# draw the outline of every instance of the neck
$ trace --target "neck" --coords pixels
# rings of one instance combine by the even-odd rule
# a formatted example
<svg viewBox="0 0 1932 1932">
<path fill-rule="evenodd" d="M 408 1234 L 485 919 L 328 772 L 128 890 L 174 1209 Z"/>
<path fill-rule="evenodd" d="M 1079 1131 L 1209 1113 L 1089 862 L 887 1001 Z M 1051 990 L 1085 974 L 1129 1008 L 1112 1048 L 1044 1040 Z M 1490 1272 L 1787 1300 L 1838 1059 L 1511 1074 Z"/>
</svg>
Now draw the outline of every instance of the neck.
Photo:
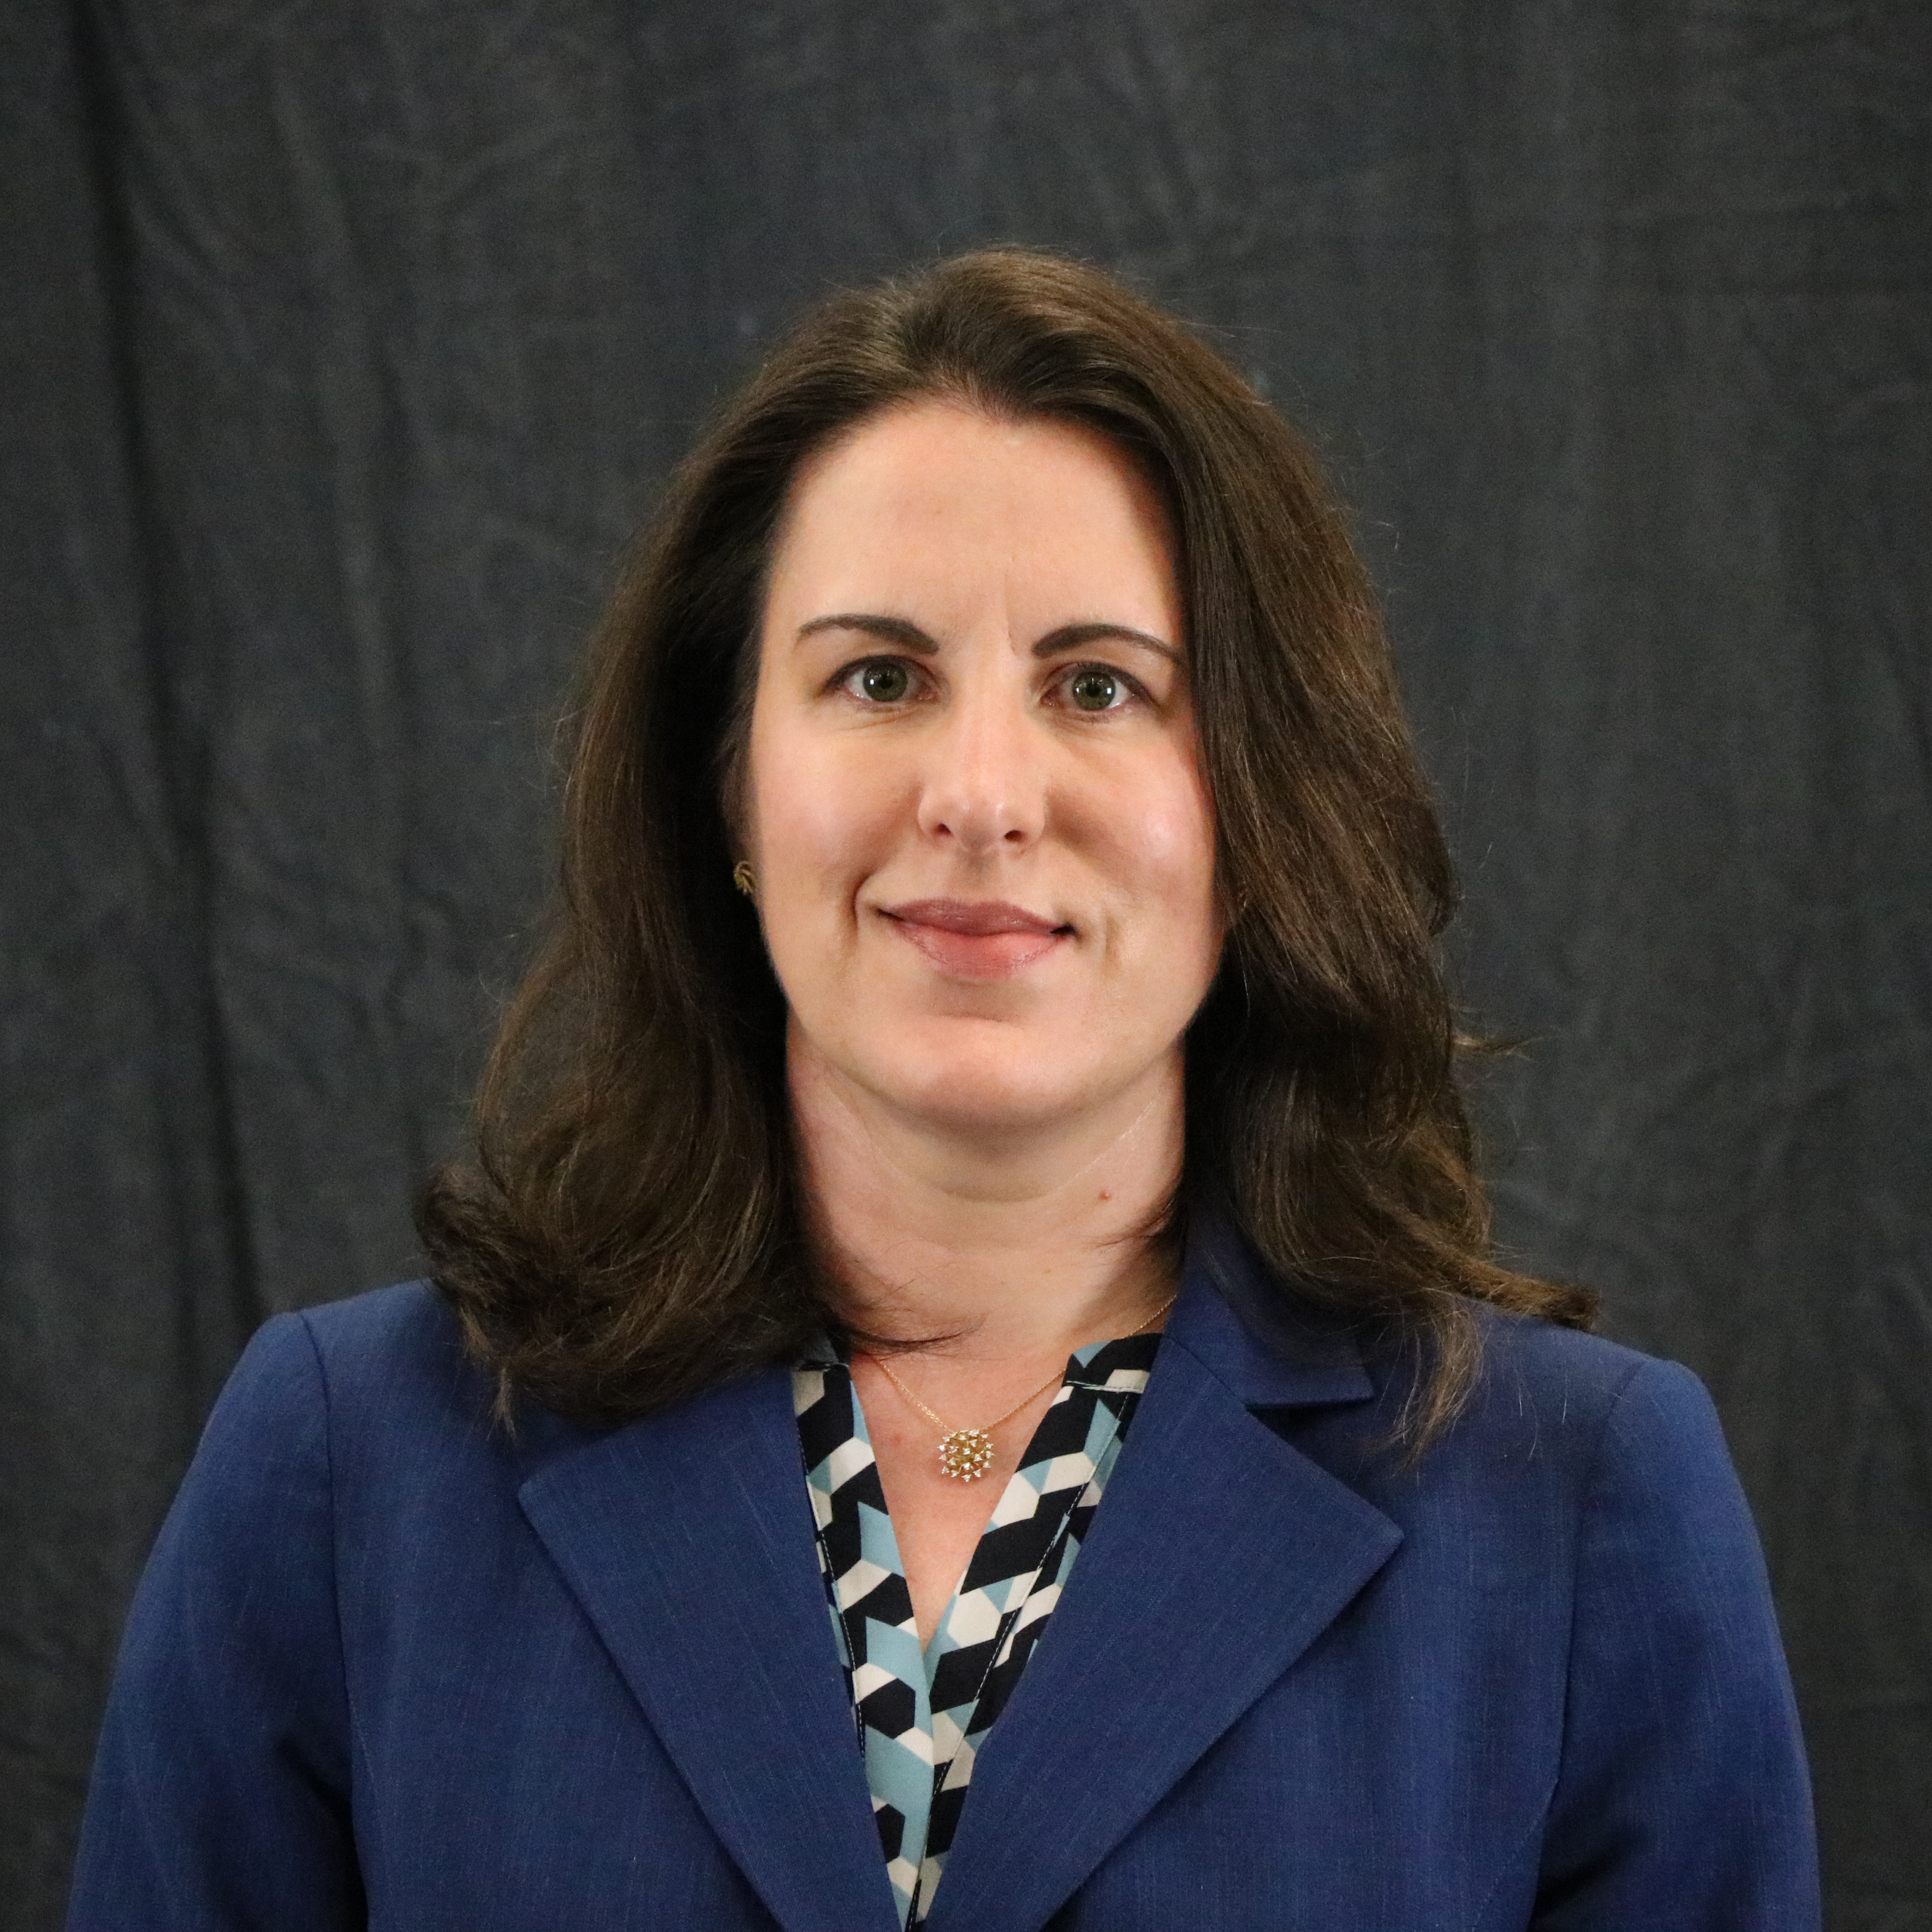
<svg viewBox="0 0 1932 1932">
<path fill-rule="evenodd" d="M 907 1114 L 830 1066 L 794 1033 L 788 1067 L 794 1118 L 815 1238 L 844 1294 L 845 1316 L 861 1332 L 896 1340 L 946 1336 L 946 1353 L 989 1364 L 1055 1354 L 1134 1331 L 1173 1292 L 1172 1268 L 1164 1246 L 1148 1236 L 1162 1221 L 1180 1174 L 1184 1099 L 1179 1051 L 1130 1089 L 1063 1120 L 1026 1125 L 962 1126 Z"/>
</svg>

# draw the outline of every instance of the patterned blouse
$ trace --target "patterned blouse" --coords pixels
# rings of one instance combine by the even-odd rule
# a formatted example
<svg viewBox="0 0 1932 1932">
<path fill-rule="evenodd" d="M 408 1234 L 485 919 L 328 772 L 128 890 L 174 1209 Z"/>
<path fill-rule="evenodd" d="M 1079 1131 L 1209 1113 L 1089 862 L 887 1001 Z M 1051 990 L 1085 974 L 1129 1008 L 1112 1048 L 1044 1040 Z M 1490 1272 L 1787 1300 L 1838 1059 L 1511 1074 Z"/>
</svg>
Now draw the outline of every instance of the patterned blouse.
<svg viewBox="0 0 1932 1932">
<path fill-rule="evenodd" d="M 1161 1340 L 1151 1334 L 1092 1345 L 1070 1358 L 1066 1377 L 1005 1488 L 928 1648 L 919 1644 L 910 1598 L 864 1419 L 846 1362 L 828 1345 L 812 1352 L 794 1372 L 794 1402 L 834 1631 L 848 1678 L 857 1737 L 902 1927 L 923 1923 L 959 1822 L 976 1753 L 1043 1633 L 1110 1475 Z"/>
</svg>

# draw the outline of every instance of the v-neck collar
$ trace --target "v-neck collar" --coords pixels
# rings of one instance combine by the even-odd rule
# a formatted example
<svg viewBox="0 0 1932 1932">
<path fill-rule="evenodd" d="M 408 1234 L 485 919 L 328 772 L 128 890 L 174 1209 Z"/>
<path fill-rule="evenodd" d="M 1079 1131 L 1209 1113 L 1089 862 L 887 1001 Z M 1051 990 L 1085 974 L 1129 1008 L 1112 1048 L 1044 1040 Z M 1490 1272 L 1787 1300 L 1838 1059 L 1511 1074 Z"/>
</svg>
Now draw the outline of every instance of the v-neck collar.
<svg viewBox="0 0 1932 1932">
<path fill-rule="evenodd" d="M 1070 1358 L 1065 1378 L 1000 1494 L 927 1645 L 920 1646 L 909 1589 L 850 1364 L 823 1343 L 794 1374 L 793 1387 L 830 1616 L 845 1666 L 884 1859 L 903 1923 L 917 1926 L 929 1910 L 968 1794 L 976 1756 L 1042 1636 L 1118 1455 L 1125 1425 L 1146 1382 L 1160 1338 L 1152 1335 L 1090 1344 Z"/>
</svg>

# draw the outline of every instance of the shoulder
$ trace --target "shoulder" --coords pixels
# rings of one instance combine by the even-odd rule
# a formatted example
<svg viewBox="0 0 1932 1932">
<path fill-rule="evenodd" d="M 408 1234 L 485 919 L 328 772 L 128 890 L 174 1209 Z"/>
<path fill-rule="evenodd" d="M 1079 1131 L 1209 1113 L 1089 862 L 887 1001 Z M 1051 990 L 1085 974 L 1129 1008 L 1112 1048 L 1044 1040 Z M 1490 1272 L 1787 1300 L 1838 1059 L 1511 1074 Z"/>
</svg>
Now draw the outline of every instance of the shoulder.
<svg viewBox="0 0 1932 1932">
<path fill-rule="evenodd" d="M 237 1602 L 285 1603 L 320 1593 L 344 1625 L 374 1626 L 454 1566 L 515 1564 L 528 1552 L 518 1492 L 543 1462 L 584 1440 L 582 1432 L 534 1406 L 520 1410 L 507 1427 L 494 1412 L 493 1378 L 468 1357 L 456 1317 L 432 1285 L 414 1282 L 271 1318 L 251 1340 L 220 1396 L 177 1497 L 158 1555 L 157 1574 L 229 1592 Z"/>
<path fill-rule="evenodd" d="M 1520 1454 L 1550 1457 L 1564 1465 L 1581 1519 L 1581 1550 L 1592 1555 L 1600 1574 L 1645 1573 L 1672 1580 L 1670 1588 L 1707 1587 L 1724 1574 L 1742 1582 L 1754 1598 L 1762 1594 L 1762 1567 L 1754 1527 L 1714 1406 L 1700 1379 L 1688 1368 L 1604 1340 L 1514 1317 L 1486 1318 L 1485 1364 L 1467 1423 L 1478 1439 L 1508 1440 Z"/>
<path fill-rule="evenodd" d="M 1361 1356 L 1358 1396 L 1271 1419 L 1275 1430 L 1400 1524 L 1416 1543 L 1445 1550 L 1516 1542 L 1540 1562 L 1558 1562 L 1611 1515 L 1659 1527 L 1669 1520 L 1694 1535 L 1700 1521 L 1724 1523 L 1727 1540 L 1749 1521 L 1716 1412 L 1700 1379 L 1687 1368 L 1604 1338 L 1483 1308 L 1478 1311 L 1481 1350 L 1474 1384 L 1460 1413 L 1417 1459 L 1406 1456 L 1401 1428 L 1421 1366 L 1415 1349 L 1400 1348 Z"/>
<path fill-rule="evenodd" d="M 1461 1413 L 1423 1455 L 1412 1477 L 1373 1454 L 1357 1466 L 1389 1508 L 1434 1495 L 1459 1519 L 1498 1518 L 1552 1550 L 1600 1526 L 1606 1510 L 1658 1527 L 1670 1520 L 1691 1536 L 1718 1523 L 1749 1528 L 1748 1515 L 1715 1408 L 1700 1380 L 1689 1368 L 1611 1340 L 1536 1320 L 1484 1310 L 1479 1313 L 1482 1351 L 1473 1388 Z M 1359 1441 L 1384 1444 L 1414 1386 L 1414 1362 L 1406 1360 L 1374 1366 L 1378 1400 L 1348 1432 Z"/>
<path fill-rule="evenodd" d="M 402 1365 L 431 1372 L 445 1372 L 463 1358 L 460 1333 L 453 1311 L 432 1282 L 418 1279 L 306 1308 L 290 1316 L 274 1318 L 260 1333 L 260 1339 L 286 1324 L 290 1331 L 286 1345 L 292 1346 L 296 1329 L 332 1377 L 387 1377 Z"/>
<path fill-rule="evenodd" d="M 296 1480 L 325 1486 L 339 1517 L 400 1517 L 483 1490 L 508 1497 L 542 1460 L 582 1440 L 584 1432 L 532 1405 L 520 1408 L 507 1428 L 495 1413 L 494 1378 L 468 1354 L 455 1315 L 432 1283 L 416 1280 L 271 1318 L 252 1338 L 214 1407 L 184 1492 L 210 1503 L 259 1510 L 265 1490 Z"/>
<path fill-rule="evenodd" d="M 398 1423 L 412 1414 L 453 1413 L 468 1420 L 488 1408 L 490 1393 L 488 1378 L 468 1358 L 454 1313 L 431 1282 L 418 1280 L 270 1318 L 252 1337 L 224 1390 L 215 1416 L 238 1408 L 250 1412 L 320 1405 L 331 1413 L 381 1414 Z"/>
<path fill-rule="evenodd" d="M 1345 1308 L 1267 1266 L 1225 1216 L 1208 1213 L 1190 1231 L 1186 1282 L 1168 1332 L 1253 1411 L 1268 1413 L 1276 1430 L 1303 1441 L 1346 1480 L 1384 1470 L 1435 1354 L 1427 1338 L 1408 1333 L 1375 1340 Z M 1476 1371 L 1460 1412 L 1411 1472 L 1447 1472 L 1460 1466 L 1581 1469 L 1604 1445 L 1613 1418 L 1654 1414 L 1660 1448 L 1669 1440 L 1700 1454 L 1718 1438 L 1714 1413 L 1700 1382 L 1688 1369 L 1600 1336 L 1472 1300 L 1461 1304 L 1476 1326 Z"/>
<path fill-rule="evenodd" d="M 1359 1464 L 1363 1488 L 1449 1576 L 1479 1550 L 1495 1554 L 1522 1589 L 1570 1592 L 1578 1617 L 1630 1616 L 1655 1634 L 1677 1616 L 1689 1628 L 1742 1622 L 1767 1656 L 1777 1654 L 1763 1566 L 1751 1517 L 1714 1406 L 1701 1381 L 1687 1367 L 1606 1340 L 1524 1318 L 1484 1313 L 1481 1370 L 1466 1408 L 1411 1472 L 1376 1457 Z M 1385 1384 L 1378 1408 L 1386 1420 L 1405 1387 L 1400 1376 Z"/>
<path fill-rule="evenodd" d="M 1484 1488 L 1500 1496 L 1579 1487 L 1603 1456 L 1730 1472 L 1715 1414 L 1700 1381 L 1687 1369 L 1605 1338 L 1476 1302 L 1464 1304 L 1478 1330 L 1475 1373 L 1458 1414 L 1418 1461 L 1403 1457 L 1404 1426 L 1435 1358 L 1426 1338 L 1371 1339 L 1335 1304 L 1271 1272 L 1224 1220 L 1207 1219 L 1190 1234 L 1187 1278 L 1168 1334 L 1280 1434 L 1352 1486 L 1386 1491 L 1390 1498 Z"/>
<path fill-rule="evenodd" d="M 273 1318 L 256 1332 L 224 1391 L 210 1432 L 232 1411 L 237 1425 L 286 1440 L 321 1430 L 333 1481 L 343 1498 L 398 1500 L 398 1495 L 469 1486 L 479 1481 L 510 1491 L 552 1456 L 583 1443 L 591 1433 L 530 1402 L 519 1402 L 507 1424 L 497 1412 L 496 1379 L 467 1350 L 456 1314 L 433 1282 L 416 1280 Z"/>
<path fill-rule="evenodd" d="M 178 1518 L 252 1509 L 304 1490 L 331 1488 L 346 1437 L 377 1432 L 416 1433 L 455 1416 L 479 1417 L 488 1411 L 484 1380 L 465 1359 L 454 1316 L 429 1283 L 411 1282 L 268 1319 L 251 1338 L 215 1402 L 173 1514 Z"/>
<path fill-rule="evenodd" d="M 1580 1448 L 1600 1447 L 1604 1433 L 1641 1414 L 1677 1436 L 1714 1426 L 1714 1412 L 1702 1382 L 1690 1369 L 1609 1339 L 1484 1307 L 1478 1311 L 1483 1348 L 1475 1386 L 1460 1427 L 1507 1440 L 1526 1451 L 1549 1449 L 1559 1437 Z"/>
<path fill-rule="evenodd" d="M 1738 1502 L 1736 1484 L 1716 1411 L 1702 1381 L 1684 1366 L 1606 1339 L 1531 1318 L 1484 1310 L 1481 1315 L 1483 1355 L 1472 1398 L 1450 1436 L 1481 1454 L 1554 1464 L 1592 1488 L 1616 1484 L 1688 1485 L 1694 1492 L 1720 1492 L 1727 1510 Z"/>
</svg>

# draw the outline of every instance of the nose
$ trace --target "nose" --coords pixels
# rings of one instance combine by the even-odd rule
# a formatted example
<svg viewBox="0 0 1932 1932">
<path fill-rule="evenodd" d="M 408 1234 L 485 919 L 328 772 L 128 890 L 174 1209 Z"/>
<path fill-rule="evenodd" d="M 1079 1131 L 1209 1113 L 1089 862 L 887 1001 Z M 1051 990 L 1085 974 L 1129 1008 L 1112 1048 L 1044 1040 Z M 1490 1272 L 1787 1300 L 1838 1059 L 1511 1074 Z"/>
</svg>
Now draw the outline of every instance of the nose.
<svg viewBox="0 0 1932 1932">
<path fill-rule="evenodd" d="M 1046 779 L 1041 747 L 1022 692 L 1006 688 L 1002 679 L 956 694 L 938 728 L 927 737 L 917 823 L 926 837 L 952 845 L 962 856 L 978 860 L 1028 848 L 1042 836 L 1046 816 Z"/>
</svg>

